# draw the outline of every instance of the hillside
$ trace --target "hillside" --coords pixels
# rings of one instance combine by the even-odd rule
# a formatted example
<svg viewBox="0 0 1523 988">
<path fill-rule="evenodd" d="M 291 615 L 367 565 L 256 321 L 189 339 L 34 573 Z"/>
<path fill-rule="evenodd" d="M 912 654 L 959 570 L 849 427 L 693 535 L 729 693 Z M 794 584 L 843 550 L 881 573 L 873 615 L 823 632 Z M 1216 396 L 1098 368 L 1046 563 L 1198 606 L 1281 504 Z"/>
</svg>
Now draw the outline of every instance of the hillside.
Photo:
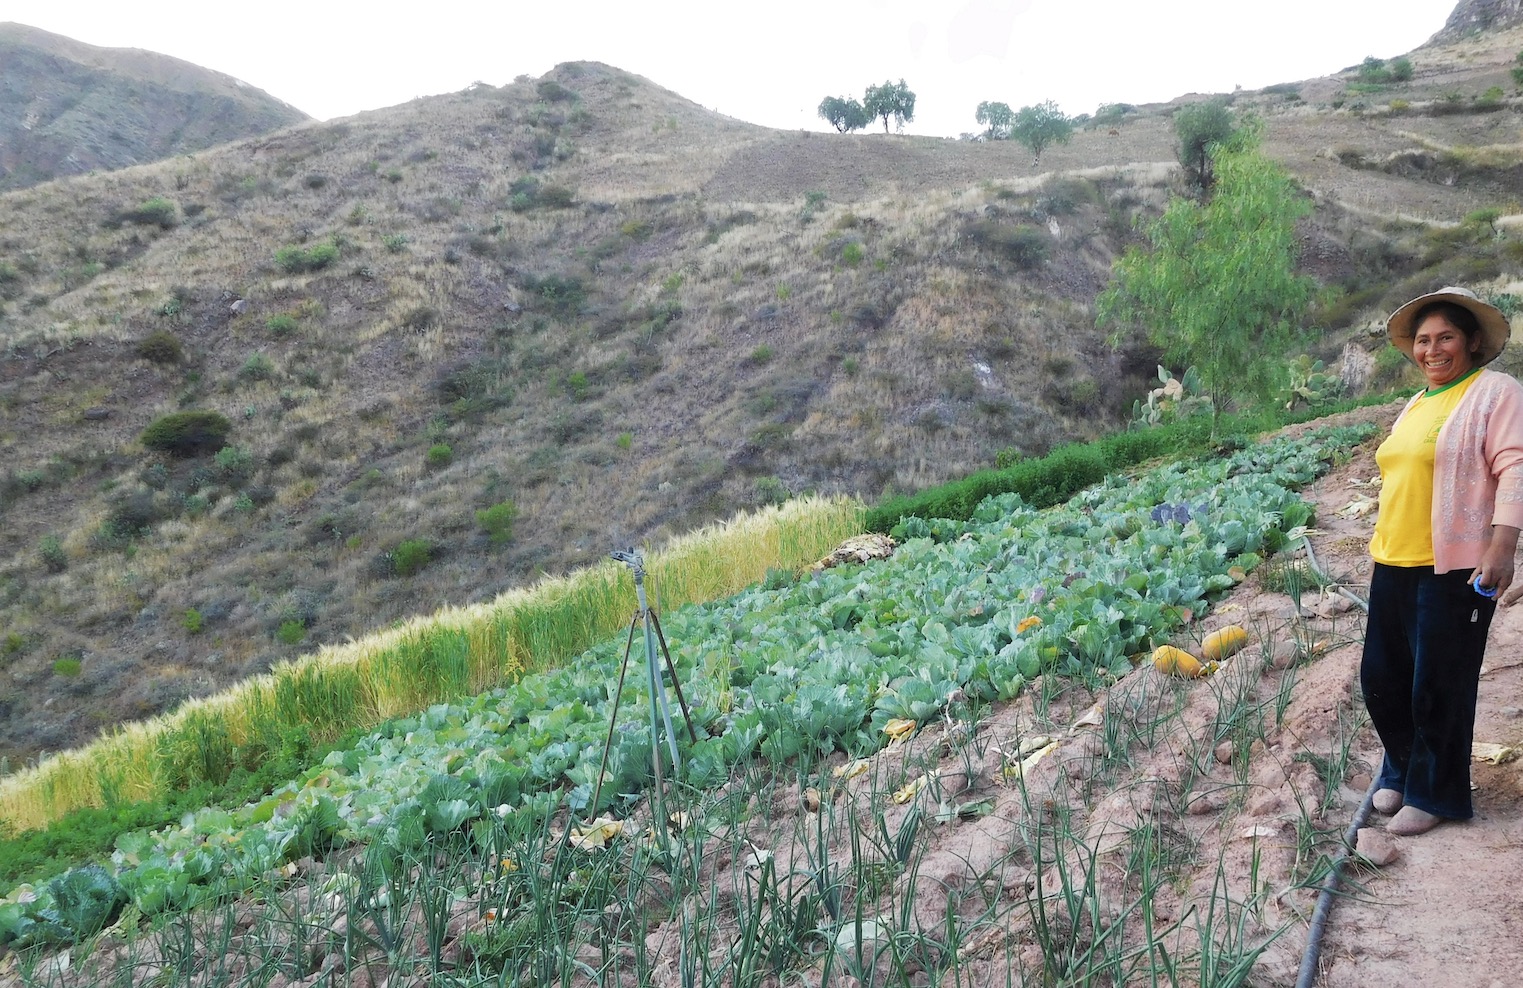
<svg viewBox="0 0 1523 988">
<path fill-rule="evenodd" d="M 1117 427 L 1154 374 L 1155 356 L 1139 345 L 1112 350 L 1095 327 L 1092 304 L 1118 254 L 1174 190 L 1172 105 L 1142 107 L 1046 152 L 1039 168 L 1014 144 L 776 132 L 722 117 L 614 67 L 579 62 L 499 89 L 485 86 L 324 124 L 309 123 L 169 161 L 39 185 L 0 197 L 0 435 L 10 453 L 0 499 L 0 754 L 17 761 L 213 690 L 301 652 L 452 603 L 483 600 L 525 580 L 807 489 L 877 494 L 922 487 L 994 461 Z M 1330 290 L 1317 318 L 1320 356 L 1379 349 L 1364 327 L 1414 291 L 1462 281 L 1494 294 L 1513 292 L 1523 251 L 1503 214 L 1517 214 L 1520 107 L 1500 96 L 1523 36 L 1516 29 L 1414 51 L 1410 82 L 1361 82 L 1356 71 L 1233 97 L 1264 120 L 1266 149 L 1290 167 L 1316 199 L 1303 262 Z M 179 409 L 217 410 L 233 423 L 224 454 L 179 460 L 143 449 L 138 436 L 155 417 Z M 494 540 L 475 513 L 510 501 L 517 514 L 510 541 Z M 1492 206 L 1495 222 L 1460 221 Z"/>
<path fill-rule="evenodd" d="M 303 113 L 234 78 L 173 58 L 144 50 L 98 48 L 18 23 L 0 23 L 0 192 L 99 170 L 111 170 L 194 152 L 243 137 L 279 129 L 309 119 Z"/>
</svg>

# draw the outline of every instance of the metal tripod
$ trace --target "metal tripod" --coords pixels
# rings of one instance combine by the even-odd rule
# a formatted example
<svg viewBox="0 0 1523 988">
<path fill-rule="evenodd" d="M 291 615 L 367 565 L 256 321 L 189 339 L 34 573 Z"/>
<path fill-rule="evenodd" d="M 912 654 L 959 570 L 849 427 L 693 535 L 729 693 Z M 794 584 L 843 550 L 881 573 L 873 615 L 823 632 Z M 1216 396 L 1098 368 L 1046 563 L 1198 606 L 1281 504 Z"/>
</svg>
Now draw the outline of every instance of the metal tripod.
<svg viewBox="0 0 1523 988">
<path fill-rule="evenodd" d="M 681 766 L 669 701 L 657 656 L 657 642 L 669 674 L 692 742 L 697 743 L 696 732 L 657 615 L 648 605 L 644 584 L 646 573 L 641 555 L 633 551 L 614 551 L 609 556 L 631 568 L 638 602 L 638 609 L 631 621 L 608 730 L 590 812 L 596 815 L 616 724 L 636 628 L 643 626 L 650 708 L 652 759 L 655 782 L 655 803 L 659 810 L 664 786 L 660 740 L 664 728 L 674 778 L 679 773 Z M 658 811 L 656 825 L 663 828 Z"/>
</svg>

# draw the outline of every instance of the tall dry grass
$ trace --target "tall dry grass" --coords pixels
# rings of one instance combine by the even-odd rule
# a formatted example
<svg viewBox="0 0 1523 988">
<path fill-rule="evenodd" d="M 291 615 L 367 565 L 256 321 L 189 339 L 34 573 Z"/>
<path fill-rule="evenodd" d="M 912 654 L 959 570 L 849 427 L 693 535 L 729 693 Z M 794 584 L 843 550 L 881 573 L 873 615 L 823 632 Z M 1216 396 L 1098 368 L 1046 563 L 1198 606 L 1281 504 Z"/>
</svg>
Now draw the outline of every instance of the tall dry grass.
<svg viewBox="0 0 1523 988">
<path fill-rule="evenodd" d="M 236 751 L 244 760 L 278 740 L 284 728 L 308 726 L 314 738 L 327 740 L 446 699 L 478 692 L 524 673 L 560 663 L 628 624 L 636 606 L 631 571 L 605 560 L 565 576 L 506 593 L 488 603 L 450 608 L 341 646 L 325 648 L 215 696 L 190 702 L 167 716 L 125 726 L 85 748 L 57 755 L 0 782 L 0 819 L 21 830 L 43 826 L 74 808 L 157 797 L 175 782 L 215 774 Z M 799 569 L 860 529 L 862 504 L 850 499 L 803 498 L 738 516 L 677 539 L 647 559 L 652 607 L 670 608 L 732 594 L 776 569 Z"/>
</svg>

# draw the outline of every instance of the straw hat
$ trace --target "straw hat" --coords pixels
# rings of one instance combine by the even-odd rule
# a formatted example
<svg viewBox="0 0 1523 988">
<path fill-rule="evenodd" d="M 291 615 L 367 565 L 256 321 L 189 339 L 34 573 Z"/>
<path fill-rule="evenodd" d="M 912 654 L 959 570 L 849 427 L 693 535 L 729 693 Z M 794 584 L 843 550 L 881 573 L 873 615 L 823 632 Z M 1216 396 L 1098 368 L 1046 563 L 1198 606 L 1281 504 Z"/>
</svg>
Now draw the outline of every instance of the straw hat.
<svg viewBox="0 0 1523 988">
<path fill-rule="evenodd" d="M 1477 319 L 1480 329 L 1481 346 L 1476 355 L 1476 366 L 1481 366 L 1495 359 L 1505 347 L 1509 339 L 1511 330 L 1507 319 L 1499 309 L 1481 300 L 1471 291 L 1462 287 L 1450 286 L 1412 299 L 1397 309 L 1387 320 L 1387 332 L 1390 342 L 1415 362 L 1412 351 L 1416 327 L 1412 325 L 1418 312 L 1432 302 L 1449 302 L 1469 310 Z"/>
</svg>

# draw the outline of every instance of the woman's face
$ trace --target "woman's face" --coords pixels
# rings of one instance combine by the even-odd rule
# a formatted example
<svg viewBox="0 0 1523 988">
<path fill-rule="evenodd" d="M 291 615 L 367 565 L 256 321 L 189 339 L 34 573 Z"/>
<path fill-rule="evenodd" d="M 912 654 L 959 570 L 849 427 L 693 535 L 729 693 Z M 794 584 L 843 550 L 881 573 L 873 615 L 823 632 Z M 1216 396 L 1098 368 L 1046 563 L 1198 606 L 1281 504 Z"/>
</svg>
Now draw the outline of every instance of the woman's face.
<svg viewBox="0 0 1523 988">
<path fill-rule="evenodd" d="M 1442 386 L 1460 378 L 1475 366 L 1475 355 L 1479 348 L 1480 339 L 1468 340 L 1462 330 L 1452 325 L 1440 314 L 1430 314 L 1417 328 L 1413 342 L 1413 357 L 1427 378 L 1429 388 Z"/>
</svg>

